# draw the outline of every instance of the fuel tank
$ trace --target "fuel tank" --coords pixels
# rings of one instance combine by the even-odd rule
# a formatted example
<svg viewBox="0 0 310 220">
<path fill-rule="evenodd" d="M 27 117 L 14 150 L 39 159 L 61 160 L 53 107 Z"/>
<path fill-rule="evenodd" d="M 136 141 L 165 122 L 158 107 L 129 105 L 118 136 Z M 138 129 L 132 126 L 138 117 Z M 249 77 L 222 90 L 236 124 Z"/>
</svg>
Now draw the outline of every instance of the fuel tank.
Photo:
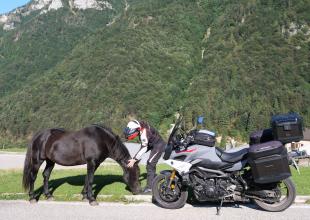
<svg viewBox="0 0 310 220">
<path fill-rule="evenodd" d="M 183 161 L 186 162 L 190 163 L 194 166 L 200 166 L 205 168 L 212 169 L 230 171 L 236 171 L 242 169 L 245 165 L 247 161 L 245 160 L 239 161 L 235 163 L 230 163 L 222 161 L 222 160 L 216 153 L 216 149 L 215 147 L 211 147 L 200 145 L 192 145 L 187 148 L 187 149 L 179 151 L 173 151 L 170 157 L 170 159 Z"/>
<path fill-rule="evenodd" d="M 172 159 L 185 161 L 183 162 L 190 162 L 196 159 L 208 159 L 215 162 L 221 162 L 221 160 L 217 155 L 215 149 L 215 147 L 211 147 L 200 145 L 191 145 L 185 150 L 177 151 L 173 151 L 170 157 Z"/>
</svg>

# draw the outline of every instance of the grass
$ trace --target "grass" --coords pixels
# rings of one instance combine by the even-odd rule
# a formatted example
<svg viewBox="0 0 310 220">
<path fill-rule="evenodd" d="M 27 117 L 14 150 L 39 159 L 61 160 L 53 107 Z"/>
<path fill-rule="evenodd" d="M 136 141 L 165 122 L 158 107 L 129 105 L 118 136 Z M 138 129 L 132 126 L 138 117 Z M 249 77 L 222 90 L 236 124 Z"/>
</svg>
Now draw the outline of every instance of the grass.
<svg viewBox="0 0 310 220">
<path fill-rule="evenodd" d="M 297 195 L 310 195 L 310 182 L 309 184 L 310 176 L 310 167 L 300 167 L 300 176 L 295 169 L 291 168 L 292 173 L 292 177 L 293 181 L 295 184 L 297 191 Z"/>
<path fill-rule="evenodd" d="M 0 148 L 0 153 L 3 152 L 26 152 L 27 148 L 25 146 L 24 148 L 20 147 L 13 147 L 11 148 Z"/>
<path fill-rule="evenodd" d="M 118 201 L 125 202 L 128 200 L 123 196 L 128 195 L 132 195 L 127 186 L 123 181 L 122 176 L 123 172 L 120 166 L 112 165 L 107 165 L 102 167 L 99 167 L 95 174 L 93 189 L 95 196 L 97 196 L 98 201 Z M 56 200 L 63 201 L 80 201 L 81 199 L 80 193 L 83 187 L 85 178 L 86 170 L 84 169 L 74 169 L 70 170 L 54 170 L 51 175 L 49 183 L 49 186 Z M 0 170 L 0 199 L 5 200 L 28 199 L 28 195 L 23 191 L 22 184 L 22 170 Z M 36 195 L 40 196 L 40 200 L 45 198 L 41 195 L 43 190 L 42 186 L 43 180 L 41 173 L 43 171 L 39 171 L 37 179 L 35 183 L 35 189 Z M 140 181 L 143 188 L 146 184 L 146 171 L 145 166 L 140 166 Z M 157 169 L 160 170 L 167 169 L 167 165 L 159 165 Z M 112 197 L 104 197 L 104 195 L 112 195 Z"/>
<path fill-rule="evenodd" d="M 96 171 L 95 176 L 93 189 L 98 201 L 121 202 L 130 202 L 123 196 L 128 195 L 132 195 L 131 193 L 122 179 L 122 170 L 120 166 L 110 165 L 102 166 Z M 53 170 L 49 183 L 51 189 L 56 200 L 61 201 L 80 201 L 81 199 L 80 193 L 83 187 L 86 170 L 84 169 L 74 169 L 70 170 Z M 22 177 L 22 170 L 0 170 L 0 199 L 5 200 L 28 199 L 28 195 L 23 190 L 21 185 Z M 300 168 L 301 174 L 299 175 L 296 171 L 292 169 L 292 178 L 296 186 L 298 195 L 310 195 L 310 187 L 309 183 L 310 175 L 310 168 L 302 167 L 304 168 Z M 41 195 L 42 191 L 42 185 L 43 179 L 40 171 L 35 184 L 36 194 L 40 196 L 41 194 L 40 200 L 45 199 L 43 195 Z M 145 166 L 140 165 L 141 170 L 140 179 L 142 188 L 146 183 L 146 173 Z M 159 164 L 156 172 L 166 169 L 170 169 L 167 165 Z M 106 195 L 113 195 L 110 197 L 104 196 Z M 306 202 L 310 205 L 310 200 Z"/>
</svg>

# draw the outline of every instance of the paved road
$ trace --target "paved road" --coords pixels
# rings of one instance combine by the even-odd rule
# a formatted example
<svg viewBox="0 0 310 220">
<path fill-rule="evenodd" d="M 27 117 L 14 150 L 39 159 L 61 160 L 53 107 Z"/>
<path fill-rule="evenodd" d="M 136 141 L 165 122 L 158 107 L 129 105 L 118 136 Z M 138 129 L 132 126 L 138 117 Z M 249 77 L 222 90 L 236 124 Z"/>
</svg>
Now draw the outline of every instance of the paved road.
<svg viewBox="0 0 310 220">
<path fill-rule="evenodd" d="M 18 153 L 14 154 L 10 153 L 0 153 L 0 169 L 22 169 L 24 164 L 25 154 L 26 153 Z M 131 156 L 134 156 L 138 150 L 139 150 L 140 146 L 139 144 L 127 143 L 126 144 Z M 56 165 L 54 169 L 67 169 L 78 168 L 82 168 L 86 167 L 86 165 L 78 166 L 65 167 L 65 166 Z M 144 164 L 145 165 L 150 153 L 151 152 L 149 152 L 145 154 L 140 162 L 140 164 Z M 108 163 L 112 164 L 110 163 L 116 162 L 111 159 L 107 159 L 105 164 L 104 162 L 103 165 Z M 46 164 L 42 164 L 41 169 L 44 169 L 45 165 Z M 158 162 L 162 164 L 162 159 Z"/>
<path fill-rule="evenodd" d="M 236 219 L 240 220 L 244 219 L 249 220 L 264 220 L 268 219 L 272 220 L 276 219 L 277 220 L 287 219 L 291 220 L 300 219 L 309 219 L 310 211 L 310 205 L 294 205 L 283 212 L 277 213 L 273 213 L 261 211 L 249 206 L 240 206 L 240 208 L 236 208 L 229 206 L 223 208 L 220 216 L 216 216 L 216 208 L 213 206 L 193 207 L 187 204 L 183 209 L 173 210 L 169 210 L 160 208 L 150 203 L 136 204 L 128 204 L 128 205 L 116 203 L 102 203 L 98 206 L 94 207 L 89 206 L 88 203 L 74 202 L 46 202 L 42 201 L 36 204 L 30 204 L 25 201 L 0 201 L 0 219 L 7 220 L 40 220 L 44 219 L 71 220 L 80 220 L 105 219 L 109 220 L 120 219 L 124 220 L 153 219 L 159 219 L 168 220 L 166 219 L 188 220 L 201 219 L 232 220 Z"/>
<path fill-rule="evenodd" d="M 0 170 L 3 169 L 22 169 L 24 164 L 25 154 L 26 153 L 13 153 L 1 152 L 0 150 Z M 126 146 L 130 153 L 132 157 L 137 153 L 140 148 L 140 144 L 129 143 L 125 143 Z M 64 169 L 81 168 L 85 168 L 86 166 L 87 165 L 66 167 L 64 166 L 57 165 L 56 164 L 55 169 Z M 146 152 L 148 153 L 144 154 L 140 163 L 141 164 L 145 165 L 149 156 L 150 152 Z M 227 150 L 233 152 L 249 146 L 245 145 L 240 147 Z M 102 165 L 109 163 L 110 164 L 116 162 L 111 159 L 107 159 Z M 41 164 L 41 169 L 44 169 L 45 165 L 45 163 Z M 159 163 L 163 163 L 162 157 L 159 161 Z"/>
</svg>

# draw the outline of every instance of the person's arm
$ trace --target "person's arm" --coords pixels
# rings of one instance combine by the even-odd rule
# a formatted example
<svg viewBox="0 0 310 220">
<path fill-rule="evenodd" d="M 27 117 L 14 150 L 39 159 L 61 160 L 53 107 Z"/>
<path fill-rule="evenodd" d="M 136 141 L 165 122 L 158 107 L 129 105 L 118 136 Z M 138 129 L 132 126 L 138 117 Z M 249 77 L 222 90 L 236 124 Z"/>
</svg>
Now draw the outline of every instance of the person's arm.
<svg viewBox="0 0 310 220">
<path fill-rule="evenodd" d="M 146 129 L 142 129 L 140 132 L 140 138 L 142 147 L 147 147 L 148 145 L 148 140 L 147 133 Z"/>
<path fill-rule="evenodd" d="M 141 159 L 144 153 L 145 154 L 148 150 L 148 140 L 146 132 L 146 129 L 143 129 L 140 134 L 141 147 L 140 149 L 133 158 L 134 159 L 129 160 L 128 167 L 132 167 L 136 161 L 142 160 Z"/>
<path fill-rule="evenodd" d="M 148 140 L 146 133 L 146 129 L 143 129 L 141 132 L 140 137 L 141 143 L 141 147 L 140 149 L 133 158 L 137 160 L 141 160 L 142 155 L 147 152 Z"/>
</svg>

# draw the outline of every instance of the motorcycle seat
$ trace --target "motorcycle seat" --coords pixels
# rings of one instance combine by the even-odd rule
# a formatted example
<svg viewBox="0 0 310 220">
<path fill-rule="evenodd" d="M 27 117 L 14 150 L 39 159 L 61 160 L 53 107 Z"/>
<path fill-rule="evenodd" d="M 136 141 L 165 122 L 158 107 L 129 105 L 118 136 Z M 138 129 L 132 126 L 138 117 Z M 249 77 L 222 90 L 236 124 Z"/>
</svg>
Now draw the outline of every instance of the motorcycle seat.
<svg viewBox="0 0 310 220">
<path fill-rule="evenodd" d="M 203 159 L 203 160 L 195 165 L 200 166 L 201 166 L 205 168 L 217 170 L 223 170 L 231 168 L 233 165 L 233 163 L 223 162 L 225 161 L 219 162 L 212 161 L 208 159 Z"/>
<path fill-rule="evenodd" d="M 223 161 L 233 163 L 240 161 L 248 152 L 248 149 L 246 148 L 240 150 L 235 152 L 226 152 L 220 148 L 216 147 L 216 153 Z"/>
</svg>

